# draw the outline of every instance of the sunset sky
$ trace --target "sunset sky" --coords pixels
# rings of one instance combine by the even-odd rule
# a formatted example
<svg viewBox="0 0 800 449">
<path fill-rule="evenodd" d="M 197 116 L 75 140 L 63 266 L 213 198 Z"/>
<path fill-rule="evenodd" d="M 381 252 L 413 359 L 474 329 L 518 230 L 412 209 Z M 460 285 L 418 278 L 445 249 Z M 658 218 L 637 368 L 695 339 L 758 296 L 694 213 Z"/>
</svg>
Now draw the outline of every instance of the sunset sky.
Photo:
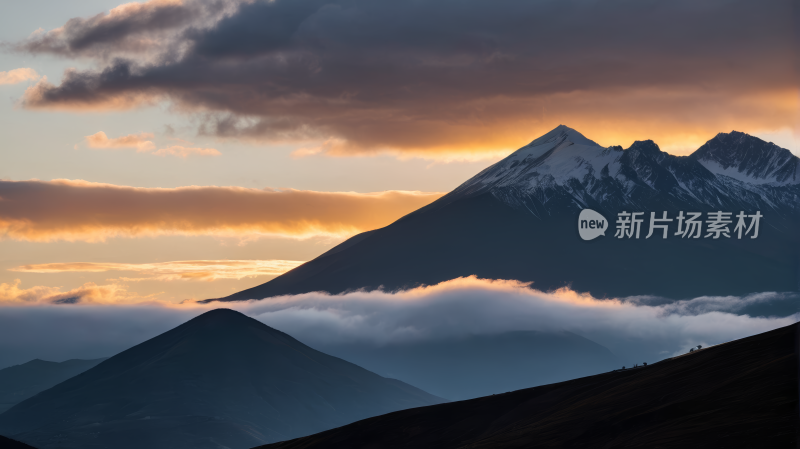
<svg viewBox="0 0 800 449">
<path fill-rule="evenodd" d="M 792 1 L 506 0 L 273 0 L 157 0 L 128 4 L 105 0 L 31 0 L 6 4 L 0 22 L 0 130 L 0 304 L 170 302 L 223 296 L 266 281 L 359 232 L 381 227 L 438 198 L 487 166 L 562 123 L 607 147 L 650 138 L 671 154 L 686 155 L 719 132 L 742 131 L 773 142 L 800 155 L 797 10 Z"/>
</svg>

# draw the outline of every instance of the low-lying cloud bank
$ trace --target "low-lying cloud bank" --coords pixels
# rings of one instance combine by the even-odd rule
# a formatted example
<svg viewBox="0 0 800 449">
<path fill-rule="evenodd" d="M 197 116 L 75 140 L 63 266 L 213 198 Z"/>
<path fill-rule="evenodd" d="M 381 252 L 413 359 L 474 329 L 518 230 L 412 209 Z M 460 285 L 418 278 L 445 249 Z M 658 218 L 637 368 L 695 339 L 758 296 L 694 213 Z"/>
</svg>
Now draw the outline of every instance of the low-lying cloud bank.
<svg viewBox="0 0 800 449">
<path fill-rule="evenodd" d="M 658 305 L 648 305 L 654 298 L 635 298 L 600 300 L 567 290 L 544 294 L 516 281 L 490 281 L 471 277 L 457 279 L 433 286 L 392 293 L 380 292 L 355 292 L 336 296 L 314 293 L 238 303 L 168 305 L 153 303 L 106 306 L 74 304 L 0 307 L 0 366 L 24 362 L 36 357 L 54 360 L 111 355 L 150 338 L 210 309 L 228 307 L 240 311 L 319 349 L 339 345 L 389 345 L 458 338 L 470 335 L 496 334 L 510 331 L 531 330 L 548 332 L 571 331 L 604 345 L 621 357 L 629 355 L 639 361 L 653 361 L 683 352 L 696 344 L 713 345 L 795 323 L 798 319 L 797 310 L 772 316 L 759 316 L 744 313 L 758 305 L 787 303 L 796 305 L 797 293 L 763 293 L 740 297 L 706 297 Z"/>
<path fill-rule="evenodd" d="M 31 241 L 52 241 L 57 240 L 97 242 L 112 237 L 133 237 L 167 235 L 209 235 L 248 238 L 267 235 L 300 238 L 319 236 L 344 237 L 385 226 L 405 215 L 439 198 L 443 194 L 408 191 L 389 191 L 369 193 L 258 189 L 237 187 L 195 186 L 172 188 L 141 188 L 89 182 L 79 180 L 27 181 L 0 181 L 0 238 Z M 173 147 L 170 151 L 181 152 L 180 147 Z"/>
</svg>

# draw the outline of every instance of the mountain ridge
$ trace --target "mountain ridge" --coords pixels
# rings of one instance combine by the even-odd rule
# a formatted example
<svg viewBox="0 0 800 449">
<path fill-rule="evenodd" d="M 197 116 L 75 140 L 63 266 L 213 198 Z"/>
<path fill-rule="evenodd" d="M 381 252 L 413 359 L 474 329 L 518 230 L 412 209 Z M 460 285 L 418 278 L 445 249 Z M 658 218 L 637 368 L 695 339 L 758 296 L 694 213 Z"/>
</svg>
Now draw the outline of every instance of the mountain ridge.
<svg viewBox="0 0 800 449">
<path fill-rule="evenodd" d="M 203 301 L 261 299 L 273 296 L 321 291 L 335 294 L 362 289 L 400 290 L 472 275 L 492 279 L 514 279 L 533 283 L 533 287 L 544 291 L 567 287 L 599 297 L 650 295 L 682 300 L 705 295 L 744 295 L 760 291 L 800 291 L 800 238 L 795 231 L 800 225 L 800 182 L 796 183 L 790 172 L 800 159 L 775 145 L 739 132 L 718 134 L 697 156 L 674 156 L 662 151 L 653 140 L 636 141 L 625 151 L 620 146 L 602 147 L 571 128 L 561 125 L 477 174 L 449 193 L 385 227 L 352 237 L 324 254 L 264 284 L 221 298 Z M 642 212 L 646 218 L 666 211 L 672 220 L 671 239 L 660 242 L 644 237 L 618 240 L 610 233 L 589 243 L 580 240 L 576 227 L 578 214 L 585 208 L 600 212 L 612 224 L 619 213 Z M 704 239 L 674 237 L 678 213 L 691 211 L 704 215 L 714 212 L 760 214 L 764 220 L 758 240 L 724 239 L 711 244 Z M 755 161 L 751 174 L 756 181 L 747 183 L 723 173 L 714 173 L 702 164 L 719 157 L 719 145 L 738 145 L 730 151 L 739 155 L 731 161 Z M 591 265 L 590 260 L 603 261 L 606 266 Z M 646 256 L 648 264 L 636 262 Z"/>
<path fill-rule="evenodd" d="M 560 126 L 474 176 L 443 197 L 419 211 L 429 210 L 451 202 L 488 192 L 506 204 L 540 218 L 587 208 L 600 209 L 617 209 L 623 206 L 634 207 L 662 196 L 661 201 L 676 207 L 751 207 L 773 209 L 778 205 L 788 207 L 797 213 L 800 209 L 800 187 L 800 159 L 787 150 L 747 134 L 736 132 L 719 134 L 690 155 L 676 156 L 664 152 L 651 140 L 636 141 L 625 151 L 620 146 L 602 147 L 571 128 Z M 750 170 L 752 182 L 744 182 L 742 176 L 732 176 L 736 170 L 744 170 L 742 164 L 751 160 L 760 165 Z M 713 142 L 736 143 L 734 150 L 738 156 L 728 159 L 719 159 L 724 152 Z M 715 172 L 706 167 L 723 160 L 722 169 Z M 759 157 L 748 157 L 749 152 L 759 152 Z M 731 169 L 734 161 L 741 161 L 735 170 Z M 775 182 L 765 182 L 774 178 Z"/>
</svg>

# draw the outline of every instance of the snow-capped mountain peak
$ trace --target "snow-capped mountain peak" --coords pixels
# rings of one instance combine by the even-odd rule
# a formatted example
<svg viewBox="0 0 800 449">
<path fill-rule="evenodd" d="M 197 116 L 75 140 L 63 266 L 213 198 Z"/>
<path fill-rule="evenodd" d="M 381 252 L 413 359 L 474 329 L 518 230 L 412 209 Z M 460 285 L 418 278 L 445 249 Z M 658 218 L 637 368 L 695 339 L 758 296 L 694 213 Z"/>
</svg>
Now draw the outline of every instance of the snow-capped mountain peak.
<svg viewBox="0 0 800 449">
<path fill-rule="evenodd" d="M 654 141 L 636 141 L 626 151 L 619 146 L 604 148 L 575 130 L 563 125 L 559 126 L 481 172 L 432 205 L 438 207 L 460 199 L 488 193 L 508 205 L 541 218 L 555 214 L 568 213 L 585 208 L 613 209 L 657 203 L 666 208 L 689 207 L 700 209 L 743 207 L 769 209 L 787 205 L 789 210 L 800 210 L 800 159 L 786 150 L 743 133 L 721 133 L 690 156 L 674 156 L 660 150 Z"/>
<path fill-rule="evenodd" d="M 720 133 L 693 153 L 691 157 L 697 160 L 712 173 L 725 176 L 753 184 L 768 184 L 779 185 L 800 184 L 800 159 L 789 151 L 774 144 L 740 132 L 733 131 L 729 133 Z"/>
<path fill-rule="evenodd" d="M 587 138 L 579 132 L 571 128 L 564 125 L 560 125 L 549 132 L 541 136 L 533 141 L 524 148 L 539 146 L 544 145 L 550 142 L 554 142 L 558 140 L 567 140 L 575 144 L 587 146 L 600 146 L 599 144 Z"/>
</svg>

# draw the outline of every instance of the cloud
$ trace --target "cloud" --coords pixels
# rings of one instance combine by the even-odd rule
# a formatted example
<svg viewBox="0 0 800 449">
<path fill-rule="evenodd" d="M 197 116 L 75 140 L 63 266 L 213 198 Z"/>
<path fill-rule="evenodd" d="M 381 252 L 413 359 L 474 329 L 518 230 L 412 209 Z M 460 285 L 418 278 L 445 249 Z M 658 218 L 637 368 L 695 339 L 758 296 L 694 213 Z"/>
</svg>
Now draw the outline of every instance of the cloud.
<svg viewBox="0 0 800 449">
<path fill-rule="evenodd" d="M 568 290 L 546 293 L 532 289 L 518 281 L 483 280 L 472 277 L 456 279 L 433 286 L 392 293 L 376 291 L 332 295 L 313 293 L 250 302 L 176 305 L 160 304 L 95 305 L 82 301 L 72 305 L 44 303 L 0 307 L 0 348 L 13 347 L 20 363 L 35 357 L 68 358 L 93 354 L 97 356 L 110 355 L 154 336 L 209 309 L 227 307 L 238 310 L 315 347 L 322 348 L 344 344 L 383 345 L 449 339 L 471 335 L 494 334 L 517 330 L 569 331 L 582 335 L 608 347 L 617 355 L 636 360 L 656 360 L 682 353 L 698 343 L 706 346 L 752 335 L 796 322 L 798 315 L 756 316 L 741 313 L 754 304 L 792 302 L 798 300 L 779 293 L 763 293 L 746 297 L 702 298 L 658 305 L 647 305 L 642 298 L 598 299 Z M 86 338 L 89 328 L 93 339 Z"/>
<path fill-rule="evenodd" d="M 762 318 L 734 315 L 754 303 L 794 299 L 777 293 L 766 293 L 742 297 L 701 298 L 658 305 L 648 305 L 633 299 L 598 299 L 566 289 L 550 293 L 541 292 L 517 281 L 477 279 L 473 276 L 394 293 L 375 291 L 332 295 L 317 293 L 272 298 L 232 306 L 275 327 L 314 343 L 336 342 L 347 343 L 356 341 L 386 344 L 523 330 L 554 331 L 571 331 L 583 335 L 597 336 L 613 331 L 629 338 L 649 340 L 674 340 L 677 348 L 694 343 L 711 344 L 793 323 L 795 318 Z"/>
<path fill-rule="evenodd" d="M 89 148 L 102 149 L 133 148 L 140 152 L 149 152 L 156 149 L 154 142 L 146 139 L 151 139 L 155 136 L 151 133 L 130 134 L 126 136 L 109 139 L 105 133 L 101 131 L 97 133 L 86 137 L 85 139 Z"/>
<path fill-rule="evenodd" d="M 406 157 L 478 159 L 519 147 L 558 124 L 565 123 L 610 146 L 652 137 L 667 149 L 683 152 L 720 132 L 735 129 L 752 133 L 797 126 L 797 97 L 792 10 L 789 2 L 756 3 L 740 0 L 689 1 L 623 0 L 600 2 L 589 0 L 521 2 L 514 0 L 483 1 L 473 0 L 389 1 L 279 0 L 230 3 L 212 8 L 217 13 L 185 12 L 188 22 L 155 18 L 172 7 L 200 11 L 200 2 L 136 7 L 119 16 L 126 19 L 115 23 L 108 16 L 70 21 L 57 34 L 75 26 L 81 36 L 125 36 L 109 40 L 89 39 L 83 48 L 63 36 L 51 47 L 20 46 L 25 51 L 46 51 L 37 48 L 64 48 L 63 54 L 93 54 L 102 46 L 100 69 L 67 71 L 58 86 L 43 80 L 25 92 L 23 106 L 36 109 L 123 109 L 165 102 L 200 119 L 199 133 L 231 138 L 303 144 L 296 156 L 319 154 L 338 156 L 390 153 Z M 150 36 L 160 44 L 148 47 L 147 57 L 131 51 L 133 35 L 137 42 Z"/>
<path fill-rule="evenodd" d="M 187 26 L 197 26 L 214 17 L 218 17 L 236 3 L 231 1 L 152 0 L 145 2 L 132 2 L 123 4 L 104 13 L 87 18 L 72 18 L 63 26 L 47 32 L 38 29 L 26 40 L 17 44 L 15 49 L 32 53 L 46 53 L 72 57 L 105 57 L 121 54 L 135 54 L 139 55 L 163 51 L 165 46 L 175 39 L 175 33 Z"/>
<path fill-rule="evenodd" d="M 15 84 L 30 80 L 36 80 L 40 78 L 36 71 L 30 68 L 19 68 L 8 71 L 0 71 L 0 85 L 11 84 Z"/>
<path fill-rule="evenodd" d="M 138 152 L 148 153 L 162 157 L 168 155 L 186 158 L 192 155 L 203 156 L 217 156 L 221 154 L 218 150 L 211 148 L 187 147 L 176 145 L 156 150 L 156 146 L 152 141 L 148 140 L 155 136 L 151 133 L 147 133 L 131 134 L 126 136 L 115 138 L 108 138 L 104 132 L 101 131 L 93 135 L 86 136 L 85 139 L 89 148 L 102 149 L 135 148 Z"/>
<path fill-rule="evenodd" d="M 270 235 L 297 238 L 317 236 L 343 237 L 385 226 L 399 218 L 439 198 L 443 194 L 405 191 L 389 191 L 374 193 L 326 192 L 219 187 L 139 188 L 72 180 L 32 181 L 0 181 L 0 238 L 31 241 L 52 241 L 57 240 L 97 242 L 113 237 L 137 237 L 167 235 L 213 235 L 246 238 Z"/>
<path fill-rule="evenodd" d="M 61 287 L 36 286 L 25 289 L 20 288 L 21 280 L 17 279 L 12 283 L 0 283 L 0 308 L 17 305 L 31 305 L 54 304 L 63 305 L 86 304 L 113 304 L 138 303 L 151 301 L 155 295 L 142 296 L 135 293 L 128 292 L 124 285 L 116 283 L 104 285 L 98 285 L 92 282 L 86 283 L 79 287 L 66 291 L 62 291 Z"/>
<path fill-rule="evenodd" d="M 302 264 L 302 261 L 279 260 L 196 260 L 192 261 L 180 261 L 132 264 L 128 263 L 90 263 L 86 262 L 66 263 L 56 263 L 25 265 L 9 269 L 14 272 L 39 273 L 90 272 L 129 271 L 136 272 L 147 277 L 137 279 L 123 278 L 124 281 L 143 280 L 196 280 L 211 281 L 219 279 L 239 279 L 269 275 L 273 276 L 282 274 Z"/>
<path fill-rule="evenodd" d="M 191 155 L 208 156 L 217 156 L 221 154 L 218 150 L 211 148 L 207 148 L 187 147 L 176 145 L 160 149 L 151 154 L 162 156 L 171 155 L 186 158 Z"/>
</svg>

